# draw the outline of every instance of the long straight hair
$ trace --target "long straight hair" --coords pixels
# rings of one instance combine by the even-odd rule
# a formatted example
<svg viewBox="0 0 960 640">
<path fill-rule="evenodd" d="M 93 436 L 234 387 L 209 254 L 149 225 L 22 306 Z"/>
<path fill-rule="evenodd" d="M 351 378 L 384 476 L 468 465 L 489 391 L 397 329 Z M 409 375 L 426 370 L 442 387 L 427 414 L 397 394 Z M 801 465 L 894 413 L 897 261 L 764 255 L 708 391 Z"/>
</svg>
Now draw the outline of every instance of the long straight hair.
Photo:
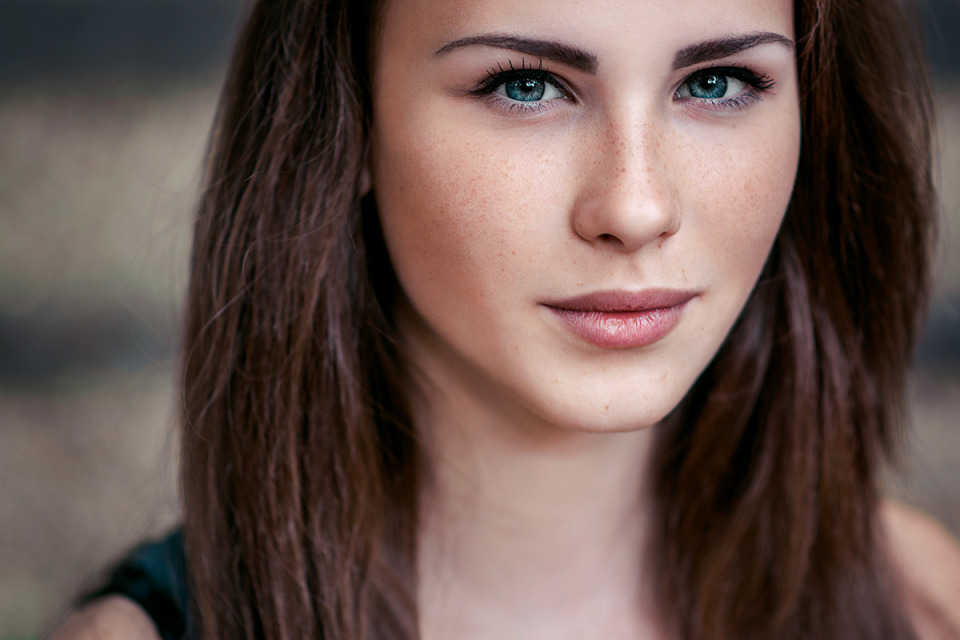
<svg viewBox="0 0 960 640">
<path fill-rule="evenodd" d="M 417 495 L 421 460 L 404 393 L 406 374 L 391 321 L 391 297 L 397 285 L 382 243 L 374 200 L 360 194 L 370 115 L 368 59 L 377 16 L 370 0 L 263 0 L 254 5 L 236 47 L 211 140 L 206 185 L 197 214 L 183 351 L 182 488 L 193 619 L 203 638 L 412 640 L 418 637 L 416 590 Z M 660 426 L 653 472 L 659 529 L 650 553 L 657 563 L 662 611 L 678 636 L 688 640 L 910 638 L 914 635 L 897 598 L 877 520 L 879 470 L 894 450 L 904 423 L 904 377 L 926 303 L 933 220 L 929 94 L 918 53 L 895 0 L 797 0 L 795 7 L 803 135 L 796 189 L 762 278 L 722 349 L 676 410 Z"/>
</svg>

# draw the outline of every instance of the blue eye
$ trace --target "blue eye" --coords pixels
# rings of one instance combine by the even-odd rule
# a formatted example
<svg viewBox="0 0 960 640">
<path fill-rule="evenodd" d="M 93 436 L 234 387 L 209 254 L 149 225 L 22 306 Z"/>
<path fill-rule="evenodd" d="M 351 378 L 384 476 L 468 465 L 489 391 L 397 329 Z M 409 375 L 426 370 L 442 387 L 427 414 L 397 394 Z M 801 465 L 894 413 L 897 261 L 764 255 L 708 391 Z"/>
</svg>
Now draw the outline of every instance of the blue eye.
<svg viewBox="0 0 960 640">
<path fill-rule="evenodd" d="M 675 96 L 680 99 L 690 98 L 707 102 L 718 107 L 744 107 L 749 99 L 760 99 L 760 94 L 774 86 L 773 80 L 766 76 L 758 75 L 748 69 L 739 67 L 720 67 L 698 71 L 687 78 L 677 90 Z"/>
<path fill-rule="evenodd" d="M 560 82 L 550 73 L 540 68 L 515 68 L 503 69 L 495 71 L 491 70 L 488 75 L 472 93 L 479 97 L 490 97 L 510 108 L 541 109 L 554 100 L 567 99 L 569 95 Z"/>
<path fill-rule="evenodd" d="M 501 95 L 511 100 L 519 102 L 533 102 L 554 100 L 565 96 L 558 86 L 543 76 L 543 72 L 534 70 L 510 72 L 514 77 L 493 86 L 493 92 Z"/>
<path fill-rule="evenodd" d="M 716 100 L 725 97 L 730 84 L 727 77 L 717 74 L 702 74 L 688 81 L 686 85 L 691 96 L 696 98 Z M 742 82 L 734 81 L 740 85 L 744 84 Z"/>
<path fill-rule="evenodd" d="M 503 90 L 502 94 L 513 100 L 526 102 L 531 101 L 537 101 L 542 99 L 546 90 L 546 84 L 541 80 L 530 77 L 508 81 L 502 85 Z"/>
</svg>

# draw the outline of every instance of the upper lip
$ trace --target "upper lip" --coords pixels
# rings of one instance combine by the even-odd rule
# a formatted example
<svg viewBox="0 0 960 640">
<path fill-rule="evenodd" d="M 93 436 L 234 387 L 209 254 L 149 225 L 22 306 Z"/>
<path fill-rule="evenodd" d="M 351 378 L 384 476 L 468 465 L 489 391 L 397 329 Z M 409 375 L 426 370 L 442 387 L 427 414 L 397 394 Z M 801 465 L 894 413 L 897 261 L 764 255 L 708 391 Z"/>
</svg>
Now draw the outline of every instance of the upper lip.
<svg viewBox="0 0 960 640">
<path fill-rule="evenodd" d="M 637 291 L 615 290 L 594 292 L 574 297 L 544 301 L 544 305 L 555 309 L 580 312 L 621 313 L 644 311 L 674 307 L 682 304 L 697 296 L 696 292 L 662 288 L 651 289 Z"/>
</svg>

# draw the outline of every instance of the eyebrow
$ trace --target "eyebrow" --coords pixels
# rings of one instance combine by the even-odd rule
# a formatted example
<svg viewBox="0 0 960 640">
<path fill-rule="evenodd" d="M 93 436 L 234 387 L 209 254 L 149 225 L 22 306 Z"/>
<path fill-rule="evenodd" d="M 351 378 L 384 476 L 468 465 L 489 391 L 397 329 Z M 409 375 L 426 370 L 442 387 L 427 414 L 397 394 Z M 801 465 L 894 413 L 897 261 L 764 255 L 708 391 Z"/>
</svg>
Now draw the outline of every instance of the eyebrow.
<svg viewBox="0 0 960 640">
<path fill-rule="evenodd" d="M 587 73 L 595 73 L 598 65 L 597 57 L 578 48 L 554 41 L 533 39 L 501 34 L 484 34 L 457 39 L 444 45 L 434 54 L 440 56 L 457 49 L 470 46 L 486 46 L 511 50 L 550 60 Z"/>
<path fill-rule="evenodd" d="M 674 58 L 673 65 L 674 70 L 727 57 L 751 48 L 770 43 L 776 43 L 786 46 L 792 51 L 795 47 L 794 41 L 778 33 L 770 32 L 758 32 L 716 39 L 690 45 L 678 51 Z"/>
<path fill-rule="evenodd" d="M 482 34 L 458 39 L 445 44 L 436 51 L 434 55 L 441 56 L 457 49 L 472 46 L 485 46 L 511 50 L 550 60 L 591 74 L 596 72 L 598 65 L 598 57 L 571 45 L 553 41 L 527 38 L 503 34 Z M 790 38 L 774 32 L 757 32 L 747 34 L 720 38 L 690 45 L 678 51 L 673 60 L 673 68 L 677 69 L 730 56 L 748 49 L 770 43 L 781 44 L 793 50 L 796 44 Z"/>
</svg>

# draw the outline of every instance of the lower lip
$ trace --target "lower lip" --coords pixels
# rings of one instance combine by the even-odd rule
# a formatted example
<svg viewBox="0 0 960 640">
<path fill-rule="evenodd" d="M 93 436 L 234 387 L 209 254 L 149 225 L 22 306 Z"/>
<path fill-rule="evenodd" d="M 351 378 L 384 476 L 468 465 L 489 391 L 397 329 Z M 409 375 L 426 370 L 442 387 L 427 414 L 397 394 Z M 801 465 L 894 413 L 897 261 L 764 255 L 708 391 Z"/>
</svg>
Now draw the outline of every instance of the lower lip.
<svg viewBox="0 0 960 640">
<path fill-rule="evenodd" d="M 621 312 L 579 311 L 548 307 L 576 336 L 601 348 L 635 348 L 654 344 L 669 334 L 679 322 L 686 302 L 675 306 L 637 311 Z"/>
</svg>

